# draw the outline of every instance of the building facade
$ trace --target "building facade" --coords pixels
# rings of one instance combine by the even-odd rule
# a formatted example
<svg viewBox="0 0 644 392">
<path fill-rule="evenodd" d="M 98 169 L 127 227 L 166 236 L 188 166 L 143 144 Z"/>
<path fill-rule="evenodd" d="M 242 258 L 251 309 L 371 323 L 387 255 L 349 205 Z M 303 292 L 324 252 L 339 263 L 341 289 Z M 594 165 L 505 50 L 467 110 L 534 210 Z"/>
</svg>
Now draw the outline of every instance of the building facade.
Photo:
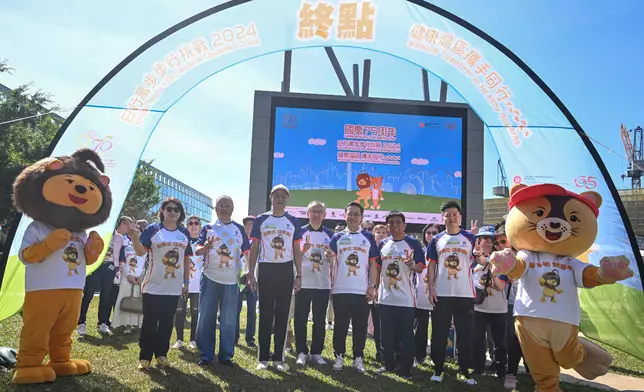
<svg viewBox="0 0 644 392">
<path fill-rule="evenodd" d="M 151 209 L 150 213 L 156 215 L 160 208 L 161 204 L 166 198 L 171 197 L 179 199 L 183 204 L 187 217 L 191 215 L 195 215 L 199 217 L 203 223 L 208 223 L 212 221 L 213 213 L 213 199 L 169 175 L 152 166 L 149 166 L 149 171 L 154 174 L 155 183 L 159 188 L 160 203 L 156 205 Z"/>
</svg>

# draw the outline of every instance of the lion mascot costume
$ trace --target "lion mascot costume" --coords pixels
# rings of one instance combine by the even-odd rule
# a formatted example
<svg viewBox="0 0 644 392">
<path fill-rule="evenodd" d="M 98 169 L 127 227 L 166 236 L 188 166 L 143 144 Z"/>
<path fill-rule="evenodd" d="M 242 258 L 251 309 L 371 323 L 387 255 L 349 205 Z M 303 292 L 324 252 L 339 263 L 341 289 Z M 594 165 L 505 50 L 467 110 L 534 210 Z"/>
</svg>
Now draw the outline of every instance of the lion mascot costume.
<svg viewBox="0 0 644 392">
<path fill-rule="evenodd" d="M 105 222 L 109 217 L 112 201 L 108 177 L 103 174 L 105 168 L 98 154 L 88 149 L 80 149 L 71 156 L 49 157 L 41 160 L 21 172 L 13 186 L 15 208 L 34 220 L 26 229 L 19 252 L 19 258 L 25 266 L 25 298 L 22 312 L 23 320 L 16 369 L 13 378 L 14 384 L 30 384 L 54 381 L 57 376 L 86 374 L 91 371 L 91 365 L 87 360 L 71 359 L 72 343 L 72 334 L 78 322 L 87 266 L 96 262 L 104 247 L 104 242 L 96 231 L 87 234 L 86 230 Z M 45 355 L 49 353 L 49 361 L 43 365 Z"/>
<path fill-rule="evenodd" d="M 555 184 L 541 184 L 529 186 L 519 184 L 512 186 L 506 225 L 506 233 L 511 244 L 517 251 L 516 256 L 511 249 L 493 253 L 490 260 L 498 273 L 507 275 L 511 279 L 519 282 L 514 308 L 516 333 L 536 385 L 536 392 L 559 391 L 560 368 L 573 369 L 586 379 L 593 379 L 608 372 L 612 357 L 603 349 L 587 340 L 579 337 L 580 307 L 577 288 L 592 288 L 600 285 L 611 284 L 633 276 L 633 272 L 629 267 L 629 260 L 626 256 L 602 257 L 599 268 L 575 258 L 590 248 L 595 240 L 598 228 L 597 219 L 602 201 L 601 196 L 595 192 L 573 193 Z"/>
</svg>

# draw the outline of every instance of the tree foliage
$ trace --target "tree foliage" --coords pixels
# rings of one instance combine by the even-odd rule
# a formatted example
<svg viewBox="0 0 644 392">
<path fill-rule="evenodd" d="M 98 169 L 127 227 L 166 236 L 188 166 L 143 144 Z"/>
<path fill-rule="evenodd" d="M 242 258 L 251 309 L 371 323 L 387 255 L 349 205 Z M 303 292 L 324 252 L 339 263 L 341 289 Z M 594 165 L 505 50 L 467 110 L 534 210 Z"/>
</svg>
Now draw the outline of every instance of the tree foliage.
<svg viewBox="0 0 644 392">
<path fill-rule="evenodd" d="M 148 168 L 152 162 L 141 161 L 138 166 L 130 189 L 126 198 L 121 214 L 139 219 L 145 219 L 150 223 L 158 219 L 149 212 L 154 206 L 160 202 L 159 187 L 155 185 L 154 179 L 154 175 Z"/>
</svg>

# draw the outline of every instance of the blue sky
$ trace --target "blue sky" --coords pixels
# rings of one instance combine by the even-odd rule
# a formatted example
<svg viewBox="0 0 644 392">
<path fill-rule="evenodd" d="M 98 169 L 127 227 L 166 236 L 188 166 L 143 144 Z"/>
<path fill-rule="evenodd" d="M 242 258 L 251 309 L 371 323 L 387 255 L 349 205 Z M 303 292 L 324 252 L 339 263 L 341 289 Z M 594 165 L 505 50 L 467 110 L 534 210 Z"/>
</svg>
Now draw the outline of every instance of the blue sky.
<svg viewBox="0 0 644 392">
<path fill-rule="evenodd" d="M 456 14 L 485 31 L 516 53 L 545 81 L 564 103 L 589 135 L 607 147 L 596 145 L 618 188 L 631 186 L 619 178 L 626 166 L 619 131 L 622 122 L 631 128 L 644 123 L 644 79 L 641 72 L 644 55 L 640 49 L 644 37 L 639 18 L 644 12 L 643 1 L 535 0 L 515 1 L 439 0 L 432 2 Z M 173 0 L 151 0 L 99 2 L 68 0 L 63 8 L 60 3 L 43 0 L 4 1 L 0 8 L 0 24 L 2 31 L 0 42 L 0 58 L 7 58 L 16 70 L 13 75 L 0 77 L 0 82 L 11 87 L 30 82 L 53 95 L 53 99 L 63 108 L 72 108 L 120 61 L 147 40 L 170 26 L 222 1 L 193 0 L 181 3 Z M 167 113 L 150 141 L 144 158 L 156 158 L 156 166 L 212 197 L 227 193 L 235 199 L 237 208 L 234 217 L 240 219 L 247 211 L 251 117 L 254 90 L 276 90 L 280 89 L 282 54 L 276 54 L 253 60 L 215 75 L 188 94 Z M 377 97 L 421 99 L 420 72 L 416 67 L 386 56 L 353 49 L 337 49 L 336 53 L 346 73 L 351 74 L 351 65 L 366 58 L 373 59 L 371 95 Z M 323 50 L 306 49 L 294 53 L 292 91 L 344 95 Z M 496 153 L 489 135 L 486 139 L 485 188 L 487 196 L 496 184 Z M 177 132 L 186 141 L 180 164 L 159 157 L 165 152 L 175 150 Z M 213 175 L 205 182 L 198 168 L 205 163 Z M 234 132 L 236 137 L 220 143 L 222 132 Z M 433 97 L 438 95 L 438 82 L 430 78 Z M 315 78 L 309 77 L 312 66 L 318 72 Z M 448 98 L 458 99 L 457 93 L 451 91 Z M 67 116 L 71 111 L 61 111 L 61 115 Z"/>
</svg>

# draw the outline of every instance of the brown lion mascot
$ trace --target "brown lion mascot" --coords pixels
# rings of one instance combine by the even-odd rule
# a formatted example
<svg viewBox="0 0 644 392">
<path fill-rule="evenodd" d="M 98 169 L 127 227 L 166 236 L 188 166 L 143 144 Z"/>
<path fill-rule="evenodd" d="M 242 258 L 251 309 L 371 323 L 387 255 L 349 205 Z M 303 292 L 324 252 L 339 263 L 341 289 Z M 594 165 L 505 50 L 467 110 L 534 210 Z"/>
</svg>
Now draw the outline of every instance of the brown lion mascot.
<svg viewBox="0 0 644 392">
<path fill-rule="evenodd" d="M 580 317 L 579 288 L 589 289 L 600 285 L 611 284 L 631 277 L 634 273 L 629 267 L 629 259 L 624 256 L 606 256 L 601 259 L 599 267 L 576 259 L 594 244 L 598 229 L 597 219 L 602 202 L 601 194 L 594 192 L 573 193 L 558 185 L 552 184 L 525 185 L 517 184 L 512 187 L 505 227 L 508 239 L 513 247 L 519 251 L 515 255 L 511 249 L 492 253 L 490 260 L 497 272 L 519 282 L 514 308 L 516 333 L 536 385 L 536 391 L 542 392 L 559 391 L 560 367 L 573 370 L 589 380 L 607 373 L 612 357 L 600 347 L 583 338 L 578 337 Z"/>
<path fill-rule="evenodd" d="M 88 149 L 80 149 L 70 156 L 50 157 L 41 160 L 23 170 L 13 185 L 13 193 L 15 208 L 34 220 L 25 231 L 19 253 L 19 258 L 25 266 L 25 298 L 22 312 L 23 320 L 16 369 L 13 378 L 14 384 L 30 384 L 54 381 L 57 376 L 64 376 L 85 374 L 91 371 L 91 365 L 87 360 L 71 359 L 72 343 L 71 337 L 79 318 L 81 302 L 86 276 L 86 267 L 96 262 L 104 247 L 104 242 L 96 231 L 87 234 L 86 230 L 99 225 L 108 219 L 112 204 L 112 198 L 109 186 L 109 178 L 103 174 L 105 168 L 98 154 Z M 43 365 L 44 356 L 48 354 L 50 360 Z"/>
</svg>

